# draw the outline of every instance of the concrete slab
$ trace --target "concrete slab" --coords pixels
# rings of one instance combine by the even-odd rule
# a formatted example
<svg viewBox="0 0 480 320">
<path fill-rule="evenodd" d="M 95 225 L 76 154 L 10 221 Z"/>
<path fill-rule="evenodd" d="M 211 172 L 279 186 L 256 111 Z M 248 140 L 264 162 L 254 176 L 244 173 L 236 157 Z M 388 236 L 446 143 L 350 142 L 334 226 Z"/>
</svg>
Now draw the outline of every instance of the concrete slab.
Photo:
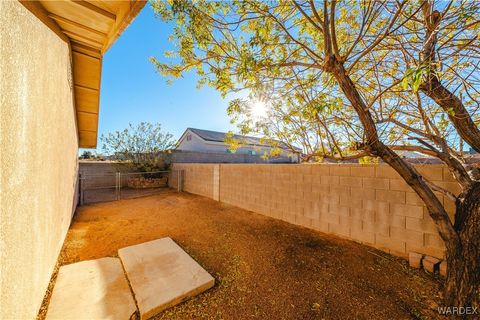
<svg viewBox="0 0 480 320">
<path fill-rule="evenodd" d="M 439 267 L 439 271 L 440 275 L 446 277 L 447 273 L 447 261 L 445 260 L 441 262 Z"/>
<path fill-rule="evenodd" d="M 419 253 L 413 252 L 409 252 L 409 263 L 411 267 L 416 268 L 420 268 L 422 265 L 422 260 L 424 256 L 424 255 Z"/>
<path fill-rule="evenodd" d="M 60 267 L 59 271 L 46 316 L 46 320 L 57 319 L 63 320 L 72 319 L 78 320 L 83 319 L 130 319 L 136 311 L 136 306 L 121 264 L 120 259 L 107 257 L 99 259 L 80 262 Z"/>
<path fill-rule="evenodd" d="M 118 252 L 135 295 L 141 319 L 147 319 L 160 312 L 208 289 L 214 285 L 214 278 L 207 272 L 170 238 L 164 238 L 120 249 Z"/>
<path fill-rule="evenodd" d="M 437 272 L 441 261 L 438 259 L 434 257 L 429 256 L 425 256 L 425 257 L 423 260 L 423 265 L 425 270 L 431 273 L 433 273 Z"/>
</svg>

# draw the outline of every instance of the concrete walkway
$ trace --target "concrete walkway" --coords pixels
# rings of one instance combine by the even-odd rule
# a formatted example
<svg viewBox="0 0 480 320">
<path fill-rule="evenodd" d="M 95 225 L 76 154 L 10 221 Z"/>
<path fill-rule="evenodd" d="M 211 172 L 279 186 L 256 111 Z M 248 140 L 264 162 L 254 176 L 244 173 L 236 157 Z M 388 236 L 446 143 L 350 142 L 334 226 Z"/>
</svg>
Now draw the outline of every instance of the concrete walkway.
<svg viewBox="0 0 480 320">
<path fill-rule="evenodd" d="M 46 319 L 131 319 L 137 310 L 133 296 L 128 284 L 128 280 L 134 293 L 141 319 L 147 319 L 156 314 L 210 288 L 214 285 L 214 278 L 207 272 L 170 238 L 164 238 L 124 248 L 118 251 L 120 259 L 110 257 L 76 263 L 64 266 L 60 268 L 47 313 Z"/>
<path fill-rule="evenodd" d="M 130 291 L 129 286 L 119 259 L 107 257 L 95 260 L 85 261 L 64 266 L 60 268 L 50 302 L 47 314 L 46 319 L 73 319 L 77 320 L 84 319 L 123 319 L 128 320 L 136 311 L 135 303 Z"/>
<path fill-rule="evenodd" d="M 214 285 L 214 278 L 207 272 L 170 238 L 164 238 L 129 247 L 118 250 L 121 259 L 135 296 L 142 320 L 147 319 L 160 312 L 208 289 Z"/>
</svg>

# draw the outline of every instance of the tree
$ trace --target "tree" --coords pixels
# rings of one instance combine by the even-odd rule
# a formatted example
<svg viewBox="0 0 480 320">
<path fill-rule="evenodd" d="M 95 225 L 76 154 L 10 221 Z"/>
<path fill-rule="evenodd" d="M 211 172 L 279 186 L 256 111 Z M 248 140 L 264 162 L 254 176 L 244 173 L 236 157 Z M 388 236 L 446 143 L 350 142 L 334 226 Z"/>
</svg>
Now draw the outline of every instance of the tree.
<svg viewBox="0 0 480 320">
<path fill-rule="evenodd" d="M 478 168 L 463 156 L 463 142 L 480 152 L 479 108 L 480 82 L 478 70 L 480 63 L 479 41 L 480 7 L 475 1 L 441 2 L 429 1 L 322 1 L 304 0 L 272 2 L 247 0 L 228 2 L 200 1 L 193 3 L 183 1 L 153 2 L 154 9 L 161 20 L 177 22 L 171 39 L 177 44 L 177 51 L 166 53 L 174 61 L 167 64 L 151 58 L 161 74 L 175 78 L 190 70 L 195 70 L 200 77 L 199 85 L 208 84 L 224 94 L 247 89 L 253 98 L 271 101 L 271 114 L 265 122 L 254 121 L 248 117 L 248 99 L 232 101 L 229 111 L 245 131 L 252 130 L 289 141 L 300 139 L 310 157 L 341 159 L 368 157 L 379 158 L 392 167 L 422 199 L 446 246 L 448 269 L 444 297 L 447 306 L 480 307 L 480 174 Z M 461 193 L 455 194 L 427 180 L 410 163 L 398 156 L 395 150 L 413 150 L 436 157 L 446 164 L 461 188 Z M 455 218 L 450 218 L 438 192 L 456 202 Z"/>
<path fill-rule="evenodd" d="M 172 134 L 163 131 L 160 123 L 150 123 L 142 122 L 135 126 L 129 123 L 129 127 L 121 131 L 117 131 L 100 136 L 103 143 L 104 153 L 111 155 L 116 159 L 126 161 L 132 165 L 133 169 L 140 171 L 144 171 L 149 172 L 165 170 L 169 164 L 169 155 L 168 151 L 176 144 Z"/>
<path fill-rule="evenodd" d="M 83 150 L 83 152 L 79 158 L 82 159 L 90 159 L 94 158 L 94 154 L 90 151 L 85 150 L 84 152 Z"/>
</svg>

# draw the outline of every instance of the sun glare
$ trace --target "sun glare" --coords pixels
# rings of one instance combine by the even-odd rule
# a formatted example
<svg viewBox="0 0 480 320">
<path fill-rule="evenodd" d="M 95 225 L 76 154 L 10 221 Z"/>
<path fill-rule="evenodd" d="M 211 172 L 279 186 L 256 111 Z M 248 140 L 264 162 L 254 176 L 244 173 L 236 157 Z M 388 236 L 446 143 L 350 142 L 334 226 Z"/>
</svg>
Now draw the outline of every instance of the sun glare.
<svg viewBox="0 0 480 320">
<path fill-rule="evenodd" d="M 258 120 L 266 117 L 267 115 L 267 106 L 265 102 L 264 101 L 256 100 L 251 102 L 251 115 L 254 120 Z"/>
</svg>

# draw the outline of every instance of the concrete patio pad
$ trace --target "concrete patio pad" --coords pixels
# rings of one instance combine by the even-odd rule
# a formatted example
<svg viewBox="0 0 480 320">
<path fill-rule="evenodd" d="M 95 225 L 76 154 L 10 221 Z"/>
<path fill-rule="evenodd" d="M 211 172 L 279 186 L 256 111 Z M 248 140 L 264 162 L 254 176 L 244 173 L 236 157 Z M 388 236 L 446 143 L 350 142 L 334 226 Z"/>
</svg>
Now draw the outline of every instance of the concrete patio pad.
<svg viewBox="0 0 480 320">
<path fill-rule="evenodd" d="M 150 317 L 160 312 L 208 289 L 214 285 L 214 278 L 207 272 L 170 238 L 160 239 L 124 248 L 118 251 L 135 296 L 142 320 Z"/>
<path fill-rule="evenodd" d="M 77 320 L 84 319 L 130 319 L 132 315 L 136 312 L 136 306 L 123 270 L 120 259 L 108 257 L 99 259 L 80 262 L 60 267 L 58 275 L 52 295 L 47 313 L 46 319 L 73 319 Z"/>
</svg>

